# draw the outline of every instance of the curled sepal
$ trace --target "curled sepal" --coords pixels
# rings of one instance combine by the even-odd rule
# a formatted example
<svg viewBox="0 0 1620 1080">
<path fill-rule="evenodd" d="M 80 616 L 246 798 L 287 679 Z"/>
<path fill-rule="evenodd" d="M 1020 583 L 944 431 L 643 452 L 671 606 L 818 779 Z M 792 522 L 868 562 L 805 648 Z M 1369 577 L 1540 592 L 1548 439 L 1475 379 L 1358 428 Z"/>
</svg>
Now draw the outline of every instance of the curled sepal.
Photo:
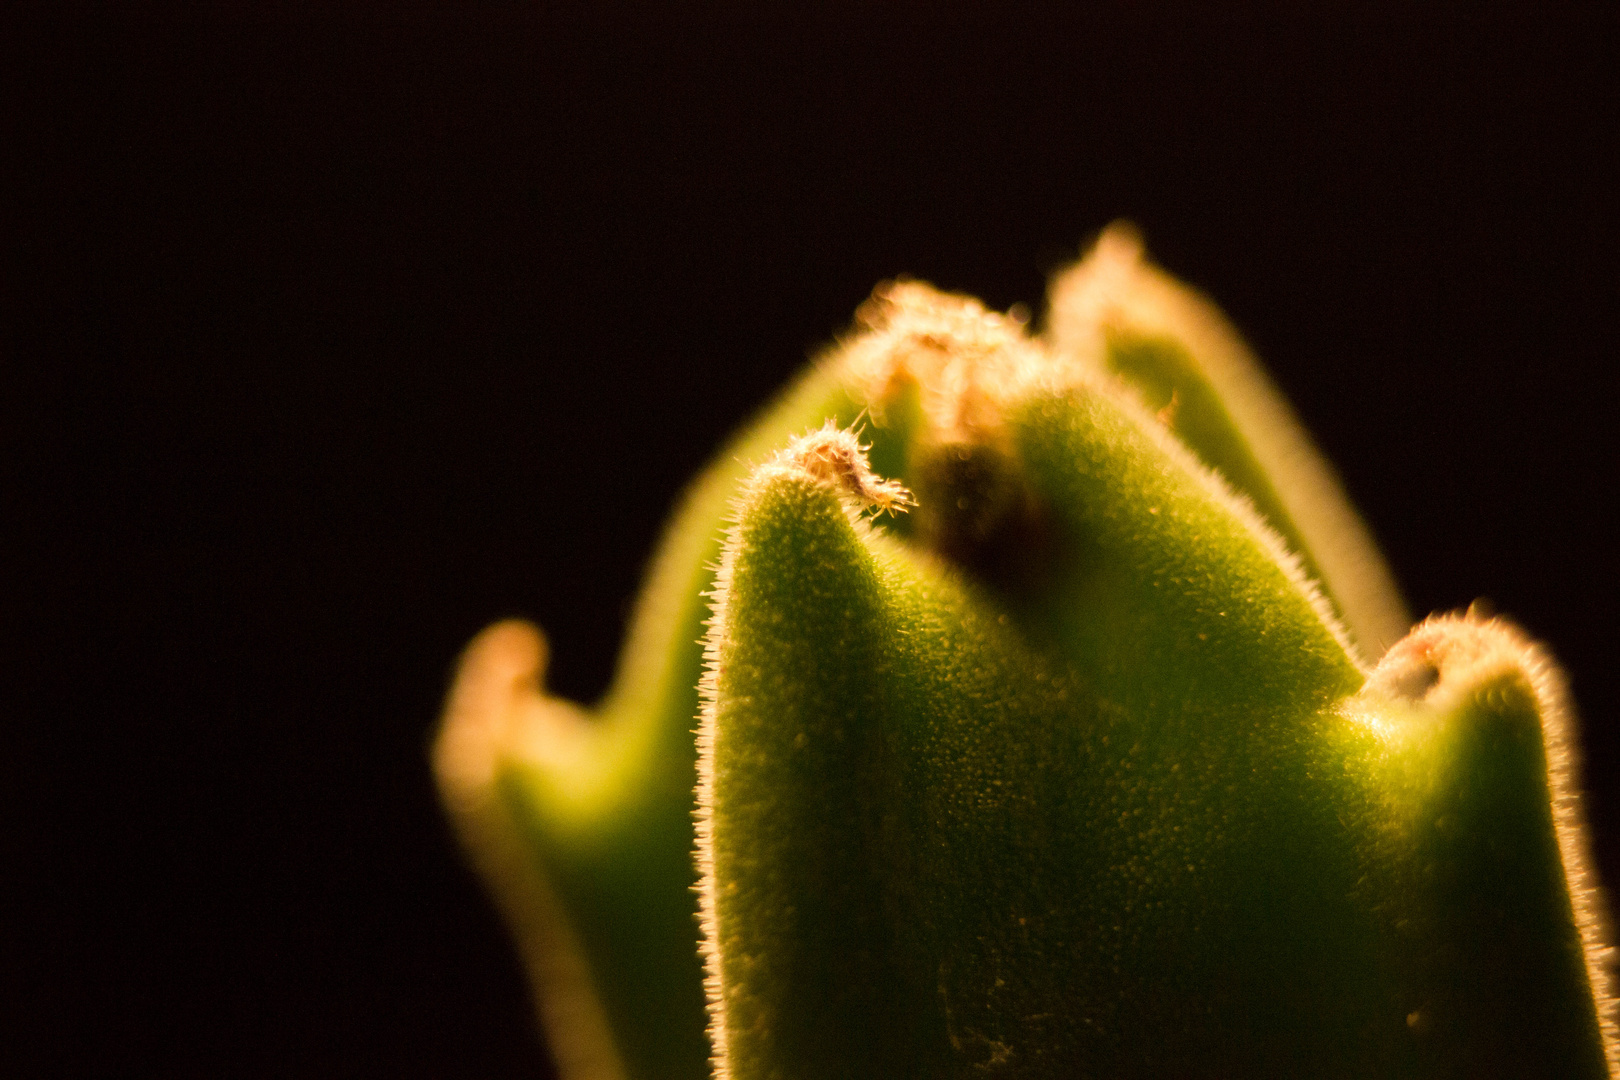
<svg viewBox="0 0 1620 1080">
<path fill-rule="evenodd" d="M 1376 770 L 1388 814 L 1379 869 L 1372 872 L 1390 895 L 1377 906 L 1387 917 L 1410 1010 L 1407 1017 L 1428 1075 L 1480 1077 L 1600 1077 L 1620 1074 L 1604 919 L 1577 794 L 1574 722 L 1559 672 L 1546 655 L 1503 620 L 1442 615 L 1429 619 L 1393 648 L 1341 711 L 1377 734 L 1387 754 Z"/>
<path fill-rule="evenodd" d="M 561 1075 L 570 1080 L 620 1080 L 626 1072 L 591 972 L 591 962 L 548 875 L 537 859 L 497 782 L 508 750 L 515 743 L 544 741 L 548 732 L 561 743 L 577 743 L 586 721 L 567 703 L 543 697 L 538 683 L 546 660 L 546 641 L 533 626 L 513 619 L 487 628 L 468 647 L 461 661 L 461 672 L 447 704 L 444 730 L 433 751 L 442 794 L 463 844 L 492 888 L 512 930 L 533 985 L 538 1011 Z"/>
</svg>

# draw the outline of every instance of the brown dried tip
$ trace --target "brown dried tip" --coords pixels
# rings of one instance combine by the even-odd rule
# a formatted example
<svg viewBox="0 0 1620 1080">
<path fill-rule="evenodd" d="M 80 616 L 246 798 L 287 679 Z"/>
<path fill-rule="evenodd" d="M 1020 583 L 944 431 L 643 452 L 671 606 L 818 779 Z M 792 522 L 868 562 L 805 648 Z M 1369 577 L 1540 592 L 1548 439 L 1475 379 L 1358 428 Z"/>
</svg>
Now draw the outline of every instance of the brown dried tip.
<svg viewBox="0 0 1620 1080">
<path fill-rule="evenodd" d="M 1459 697 L 1498 675 L 1510 671 L 1520 671 L 1539 692 L 1547 662 L 1521 632 L 1501 620 L 1478 617 L 1472 610 L 1466 615 L 1436 615 L 1414 627 L 1408 636 L 1390 648 L 1368 677 L 1367 689 L 1390 697 L 1449 708 Z"/>
<path fill-rule="evenodd" d="M 998 427 L 1003 405 L 1037 378 L 1051 374 L 1055 363 L 1039 344 L 1028 338 L 1023 317 L 997 314 L 970 297 L 940 292 L 923 282 L 905 280 L 883 283 L 857 311 L 857 323 L 864 331 L 847 343 L 841 359 L 852 385 L 881 422 L 883 412 L 908 382 L 921 388 L 923 408 L 937 437 L 945 441 L 975 442 Z"/>
<path fill-rule="evenodd" d="M 866 455 L 867 447 L 860 444 L 853 431 L 839 428 L 829 419 L 822 428 L 797 437 L 778 455 L 777 464 L 796 468 L 855 497 L 866 507 L 875 507 L 878 512 L 900 513 L 917 504 L 910 491 L 898 481 L 881 478 L 871 470 Z"/>
</svg>

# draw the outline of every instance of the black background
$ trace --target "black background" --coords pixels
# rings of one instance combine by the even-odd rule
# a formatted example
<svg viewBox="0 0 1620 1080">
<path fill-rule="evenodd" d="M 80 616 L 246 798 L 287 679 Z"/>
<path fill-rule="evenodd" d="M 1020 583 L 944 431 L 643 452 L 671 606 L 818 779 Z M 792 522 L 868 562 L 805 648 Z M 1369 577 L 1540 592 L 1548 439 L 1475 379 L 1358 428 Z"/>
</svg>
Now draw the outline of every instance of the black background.
<svg viewBox="0 0 1620 1080">
<path fill-rule="evenodd" d="M 7 1076 L 546 1076 L 516 960 L 438 816 L 424 755 L 452 661 L 469 636 L 497 616 L 529 615 L 553 638 L 552 686 L 586 700 L 605 688 L 636 579 L 671 500 L 721 439 L 845 323 L 875 281 L 902 272 L 1039 312 L 1045 277 L 1115 215 L 1139 221 L 1158 260 L 1223 303 L 1341 470 L 1420 614 L 1489 596 L 1565 659 L 1585 718 L 1595 838 L 1608 881 L 1620 881 L 1620 694 L 1614 666 L 1617 345 L 1620 341 L 1617 23 L 1607 16 L 1337 11 L 1332 17 L 1165 6 L 1060 17 L 1028 4 L 975 14 L 856 3 L 794 20 L 720 8 L 689 19 L 417 5 L 321 10 L 24 14 L 6 31 L 0 86 L 6 186 L 0 377 L 4 680 L 0 693 L 0 1065 Z"/>
</svg>

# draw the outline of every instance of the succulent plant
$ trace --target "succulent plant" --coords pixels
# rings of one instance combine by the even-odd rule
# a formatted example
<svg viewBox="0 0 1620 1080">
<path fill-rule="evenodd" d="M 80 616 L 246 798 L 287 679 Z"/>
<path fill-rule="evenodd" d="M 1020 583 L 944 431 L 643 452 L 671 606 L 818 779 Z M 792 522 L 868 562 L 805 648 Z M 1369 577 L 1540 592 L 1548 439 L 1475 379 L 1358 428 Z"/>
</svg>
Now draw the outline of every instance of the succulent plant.
<svg viewBox="0 0 1620 1080">
<path fill-rule="evenodd" d="M 1616 1040 L 1598 898 L 1577 798 L 1573 720 L 1556 666 L 1514 626 L 1471 612 L 1410 624 L 1387 570 L 1333 475 L 1212 304 L 1145 262 L 1135 233 L 1116 225 L 1054 282 L 1044 331 L 914 281 L 880 285 L 856 326 L 720 456 L 685 496 L 648 576 L 613 690 L 593 713 L 543 693 L 544 638 L 529 624 L 500 623 L 470 645 L 450 697 L 435 762 L 448 808 L 510 919 L 531 970 L 543 1025 L 564 1077 L 687 1078 L 1413 1076 L 1616 1076 Z"/>
</svg>

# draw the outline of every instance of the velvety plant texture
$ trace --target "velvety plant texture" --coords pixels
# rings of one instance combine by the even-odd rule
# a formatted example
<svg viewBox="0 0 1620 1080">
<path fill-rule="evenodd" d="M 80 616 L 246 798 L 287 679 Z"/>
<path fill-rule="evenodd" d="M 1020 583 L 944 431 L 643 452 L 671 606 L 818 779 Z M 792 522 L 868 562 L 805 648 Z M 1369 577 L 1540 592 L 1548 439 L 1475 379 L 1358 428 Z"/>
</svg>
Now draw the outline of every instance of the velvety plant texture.
<svg viewBox="0 0 1620 1080">
<path fill-rule="evenodd" d="M 1053 282 L 1042 326 L 908 279 L 879 285 L 850 330 L 730 444 L 685 495 L 648 573 L 613 689 L 593 710 L 545 694 L 545 638 L 525 622 L 494 625 L 467 648 L 434 758 L 447 808 L 510 921 L 530 970 L 546 1039 L 567 1080 L 843 1080 L 914 1077 L 1611 1077 L 1620 1074 L 1602 915 L 1578 799 L 1574 718 L 1554 662 L 1510 623 L 1474 612 L 1434 615 L 1414 627 L 1384 562 L 1333 475 L 1237 335 L 1209 301 L 1148 263 L 1132 229 L 1116 224 Z"/>
</svg>

